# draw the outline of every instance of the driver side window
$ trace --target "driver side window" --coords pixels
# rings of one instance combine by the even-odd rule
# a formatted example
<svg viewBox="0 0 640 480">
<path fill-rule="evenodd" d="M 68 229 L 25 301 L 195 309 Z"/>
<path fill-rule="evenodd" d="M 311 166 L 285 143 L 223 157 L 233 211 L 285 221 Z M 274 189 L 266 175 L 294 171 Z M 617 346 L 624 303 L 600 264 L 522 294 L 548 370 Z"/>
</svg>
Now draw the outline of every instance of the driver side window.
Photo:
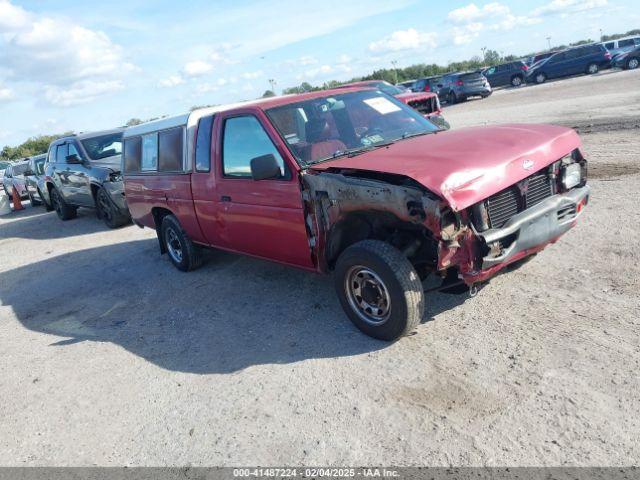
<svg viewBox="0 0 640 480">
<path fill-rule="evenodd" d="M 79 153 L 74 144 L 68 144 L 68 156 L 76 155 L 78 158 L 82 158 L 81 157 Z"/>
<path fill-rule="evenodd" d="M 68 148 L 67 144 L 62 144 L 57 146 L 56 153 L 56 163 L 61 164 L 66 163 L 66 157 L 68 154 Z"/>
<path fill-rule="evenodd" d="M 282 179 L 287 176 L 287 170 L 283 159 L 268 135 L 256 117 L 250 115 L 227 118 L 224 124 L 222 158 L 223 176 L 231 178 L 251 178 L 251 159 L 270 154 L 274 156 L 280 167 Z"/>
</svg>

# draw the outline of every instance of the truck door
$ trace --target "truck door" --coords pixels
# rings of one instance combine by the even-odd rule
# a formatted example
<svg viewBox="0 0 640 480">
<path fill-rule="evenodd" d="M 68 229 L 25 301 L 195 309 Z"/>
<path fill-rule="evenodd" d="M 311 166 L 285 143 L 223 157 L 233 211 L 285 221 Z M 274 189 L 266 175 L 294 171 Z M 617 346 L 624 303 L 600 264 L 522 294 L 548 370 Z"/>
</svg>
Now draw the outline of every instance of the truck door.
<svg viewBox="0 0 640 480">
<path fill-rule="evenodd" d="M 228 249 L 310 269 L 314 269 L 305 222 L 300 186 L 297 176 L 297 168 L 282 143 L 277 140 L 277 135 L 261 112 L 247 111 L 223 114 L 218 117 L 214 128 L 216 141 L 215 156 L 215 168 L 216 182 L 215 199 L 218 203 L 218 224 L 222 241 Z M 281 168 L 281 177 L 258 181 L 252 180 L 250 164 L 252 158 L 273 154 Z"/>
</svg>

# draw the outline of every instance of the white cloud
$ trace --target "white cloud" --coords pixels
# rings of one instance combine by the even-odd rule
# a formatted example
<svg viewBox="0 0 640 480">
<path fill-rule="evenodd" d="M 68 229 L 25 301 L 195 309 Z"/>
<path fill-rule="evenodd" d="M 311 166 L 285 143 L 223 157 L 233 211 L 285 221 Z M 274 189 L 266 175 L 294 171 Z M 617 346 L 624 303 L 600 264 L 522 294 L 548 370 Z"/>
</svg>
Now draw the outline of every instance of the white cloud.
<svg viewBox="0 0 640 480">
<path fill-rule="evenodd" d="M 554 0 L 549 3 L 532 11 L 532 15 L 536 16 L 555 15 L 559 14 L 564 15 L 571 13 L 575 13 L 605 7 L 608 5 L 608 0 Z"/>
<path fill-rule="evenodd" d="M 421 32 L 412 28 L 394 32 L 390 35 L 378 41 L 373 42 L 369 44 L 369 50 L 373 52 L 386 52 L 406 50 L 421 48 L 434 48 L 437 44 L 437 34 L 433 32 Z"/>
<path fill-rule="evenodd" d="M 257 70 L 259 71 L 249 72 L 243 73 L 242 76 L 245 79 L 249 80 L 256 79 L 262 76 L 263 76 L 263 72 L 261 70 Z"/>
<path fill-rule="evenodd" d="M 0 86 L 0 102 L 9 101 L 14 99 L 14 94 L 12 90 L 8 88 Z"/>
<path fill-rule="evenodd" d="M 199 60 L 186 63 L 183 69 L 184 74 L 190 77 L 197 77 L 205 75 L 209 73 L 213 70 L 213 65 L 209 63 Z"/>
<path fill-rule="evenodd" d="M 169 88 L 177 86 L 185 83 L 185 82 L 184 78 L 180 75 L 172 75 L 167 78 L 159 81 L 159 86 L 162 87 Z"/>
<path fill-rule="evenodd" d="M 480 8 L 474 3 L 468 5 L 451 11 L 448 15 L 448 20 L 456 24 L 461 24 L 474 23 L 487 18 L 502 16 L 510 14 L 510 10 L 508 6 L 496 2 L 487 4 Z"/>
<path fill-rule="evenodd" d="M 337 63 L 340 64 L 344 64 L 351 63 L 352 60 L 350 56 L 345 54 L 343 54 L 339 56 Z"/>
<path fill-rule="evenodd" d="M 81 80 L 70 85 L 63 87 L 52 85 L 45 87 L 45 98 L 53 105 L 63 107 L 68 107 L 87 103 L 95 100 L 102 95 L 124 89 L 123 83 L 118 80 L 109 80 L 105 81 L 93 80 Z"/>
<path fill-rule="evenodd" d="M 124 74 L 134 71 L 135 67 L 126 61 L 121 47 L 113 42 L 105 33 L 88 29 L 69 19 L 43 16 L 29 12 L 7 0 L 0 0 L 0 64 L 4 67 L 8 82 L 34 83 L 42 87 L 38 90 L 44 93 L 45 100 L 57 102 L 56 105 L 75 104 L 75 100 L 68 100 L 65 91 L 80 92 L 83 99 L 95 98 L 99 95 L 114 91 L 113 87 L 104 89 L 105 85 L 121 84 Z M 86 89 L 97 87 L 93 94 Z"/>
</svg>

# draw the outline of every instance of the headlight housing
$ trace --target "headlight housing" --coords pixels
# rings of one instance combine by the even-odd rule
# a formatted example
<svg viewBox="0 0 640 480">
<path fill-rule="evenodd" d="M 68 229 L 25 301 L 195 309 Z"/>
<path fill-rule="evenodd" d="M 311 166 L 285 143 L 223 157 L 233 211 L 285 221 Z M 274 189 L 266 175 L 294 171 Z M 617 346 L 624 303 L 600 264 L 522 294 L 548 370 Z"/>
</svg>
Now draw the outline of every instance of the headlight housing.
<svg viewBox="0 0 640 480">
<path fill-rule="evenodd" d="M 568 190 L 578 185 L 582 182 L 582 166 L 578 163 L 573 163 L 565 166 L 562 170 L 562 175 L 561 180 L 563 185 L 566 190 Z"/>
</svg>

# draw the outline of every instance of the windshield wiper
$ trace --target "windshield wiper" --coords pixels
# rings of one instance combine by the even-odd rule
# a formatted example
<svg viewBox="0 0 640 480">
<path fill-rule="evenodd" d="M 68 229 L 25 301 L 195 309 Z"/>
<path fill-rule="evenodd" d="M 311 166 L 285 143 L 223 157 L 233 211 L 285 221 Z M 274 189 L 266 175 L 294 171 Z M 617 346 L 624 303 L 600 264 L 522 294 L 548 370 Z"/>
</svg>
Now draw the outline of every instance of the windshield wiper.
<svg viewBox="0 0 640 480">
<path fill-rule="evenodd" d="M 350 149 L 344 150 L 339 150 L 335 152 L 331 157 L 324 158 L 310 162 L 307 162 L 307 165 L 311 165 L 327 161 L 332 160 L 346 156 L 350 158 L 375 149 L 388 146 L 394 144 L 396 140 L 382 143 L 378 143 L 373 145 L 358 147 Z"/>
<path fill-rule="evenodd" d="M 425 132 L 408 133 L 408 132 L 403 133 L 403 135 L 398 139 L 401 140 L 402 140 L 419 136 L 421 136 L 433 133 L 435 132 L 427 131 L 423 131 Z"/>
</svg>

